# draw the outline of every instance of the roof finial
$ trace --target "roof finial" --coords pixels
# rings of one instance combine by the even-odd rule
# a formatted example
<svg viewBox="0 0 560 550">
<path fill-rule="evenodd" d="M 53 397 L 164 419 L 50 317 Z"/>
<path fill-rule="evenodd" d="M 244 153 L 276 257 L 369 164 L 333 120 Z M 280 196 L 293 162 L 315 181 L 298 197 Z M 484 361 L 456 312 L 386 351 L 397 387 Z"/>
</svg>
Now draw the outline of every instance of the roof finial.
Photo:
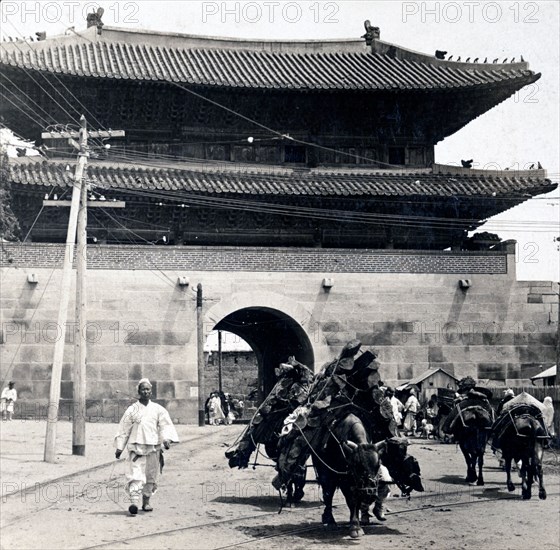
<svg viewBox="0 0 560 550">
<path fill-rule="evenodd" d="M 101 7 L 99 7 L 96 12 L 88 13 L 86 18 L 87 22 L 87 29 L 93 26 L 97 26 L 97 34 L 101 34 L 104 24 L 101 19 L 105 10 Z"/>
<path fill-rule="evenodd" d="M 374 40 L 380 38 L 380 28 L 372 26 L 369 20 L 364 21 L 364 26 L 367 33 L 362 36 L 366 41 L 366 45 L 371 46 Z"/>
</svg>

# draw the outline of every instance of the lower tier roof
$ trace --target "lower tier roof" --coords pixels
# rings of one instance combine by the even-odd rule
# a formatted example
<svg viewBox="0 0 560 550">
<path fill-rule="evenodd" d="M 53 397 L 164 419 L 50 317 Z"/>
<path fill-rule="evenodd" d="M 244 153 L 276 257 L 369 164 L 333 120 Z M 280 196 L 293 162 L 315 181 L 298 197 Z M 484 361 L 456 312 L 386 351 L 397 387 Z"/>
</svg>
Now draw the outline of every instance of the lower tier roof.
<svg viewBox="0 0 560 550">
<path fill-rule="evenodd" d="M 184 166 L 175 168 L 171 163 L 164 167 L 142 167 L 136 165 L 93 161 L 88 163 L 86 170 L 86 181 L 94 187 L 105 190 L 133 190 L 179 192 L 225 196 L 294 197 L 346 197 L 350 198 L 415 197 L 463 197 L 468 198 L 485 197 L 506 198 L 522 202 L 532 197 L 554 190 L 558 186 L 546 178 L 544 169 L 519 172 L 470 170 L 436 165 L 431 169 L 388 171 L 360 169 L 342 169 L 281 170 L 271 166 L 269 170 L 262 166 L 249 169 L 245 166 L 235 166 L 203 169 L 200 165 L 190 168 Z M 13 183 L 25 185 L 66 187 L 73 185 L 73 173 L 68 161 L 47 161 L 40 157 L 10 158 L 10 178 Z"/>
</svg>

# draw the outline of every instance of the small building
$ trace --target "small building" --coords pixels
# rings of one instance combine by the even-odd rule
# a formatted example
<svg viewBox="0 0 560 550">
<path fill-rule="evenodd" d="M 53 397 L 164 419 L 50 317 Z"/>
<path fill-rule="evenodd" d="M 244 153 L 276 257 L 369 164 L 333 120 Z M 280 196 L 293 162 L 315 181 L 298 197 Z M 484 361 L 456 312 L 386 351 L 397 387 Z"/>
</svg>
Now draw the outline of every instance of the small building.
<svg viewBox="0 0 560 550">
<path fill-rule="evenodd" d="M 455 390 L 457 387 L 458 378 L 441 368 L 429 369 L 412 379 L 396 388 L 396 391 L 405 391 L 416 387 L 418 390 L 418 398 L 420 402 L 428 401 L 432 395 L 437 395 L 437 388 L 446 388 Z"/>
<path fill-rule="evenodd" d="M 554 386 L 556 383 L 557 369 L 557 365 L 554 365 L 549 368 L 538 374 L 530 378 L 532 384 L 536 385 L 535 382 L 542 381 L 542 386 Z"/>
</svg>

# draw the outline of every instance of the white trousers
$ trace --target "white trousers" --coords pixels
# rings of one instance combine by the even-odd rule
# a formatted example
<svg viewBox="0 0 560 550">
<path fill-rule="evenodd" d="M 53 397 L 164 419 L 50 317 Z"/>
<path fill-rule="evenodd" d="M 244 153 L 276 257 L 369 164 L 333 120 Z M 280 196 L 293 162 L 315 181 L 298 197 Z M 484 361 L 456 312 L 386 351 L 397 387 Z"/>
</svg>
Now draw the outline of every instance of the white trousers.
<svg viewBox="0 0 560 550">
<path fill-rule="evenodd" d="M 149 497 L 156 492 L 160 473 L 160 450 L 146 455 L 138 455 L 134 452 L 130 452 L 126 462 L 127 466 L 127 471 L 126 475 L 127 483 L 126 490 L 130 497 L 132 503 L 137 504 L 140 502 L 140 496 L 143 495 Z"/>
</svg>

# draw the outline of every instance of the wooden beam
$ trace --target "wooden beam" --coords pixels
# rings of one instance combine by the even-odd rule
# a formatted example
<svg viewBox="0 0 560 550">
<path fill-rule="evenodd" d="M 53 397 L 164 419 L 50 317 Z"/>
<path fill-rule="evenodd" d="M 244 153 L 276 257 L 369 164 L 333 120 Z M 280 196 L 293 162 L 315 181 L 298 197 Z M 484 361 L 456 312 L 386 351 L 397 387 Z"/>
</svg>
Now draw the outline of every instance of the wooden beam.
<svg viewBox="0 0 560 550">
<path fill-rule="evenodd" d="M 126 202 L 122 201 L 113 201 L 107 200 L 105 201 L 87 201 L 87 207 L 89 208 L 93 207 L 94 208 L 98 207 L 101 208 L 126 208 Z M 61 200 L 43 200 L 43 206 L 48 207 L 71 207 L 71 201 Z"/>
</svg>

